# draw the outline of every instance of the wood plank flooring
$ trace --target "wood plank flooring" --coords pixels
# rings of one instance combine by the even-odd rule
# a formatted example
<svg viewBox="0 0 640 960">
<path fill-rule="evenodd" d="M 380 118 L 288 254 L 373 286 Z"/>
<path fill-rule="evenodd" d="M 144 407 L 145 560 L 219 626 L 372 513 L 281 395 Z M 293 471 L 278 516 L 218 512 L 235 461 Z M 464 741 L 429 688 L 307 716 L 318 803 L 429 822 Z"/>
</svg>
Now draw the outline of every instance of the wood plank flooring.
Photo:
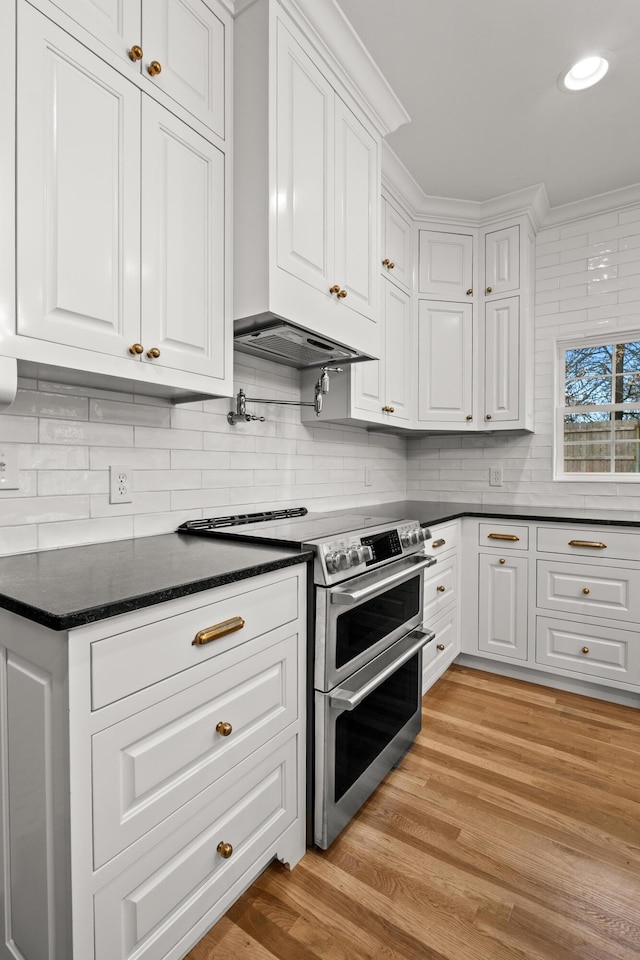
<svg viewBox="0 0 640 960">
<path fill-rule="evenodd" d="M 293 872 L 273 864 L 190 953 L 187 960 L 451 960 L 632 960 L 640 958 L 640 711 L 454 665 L 424 698 L 423 729 L 415 745 L 328 851 L 310 850 Z"/>
</svg>

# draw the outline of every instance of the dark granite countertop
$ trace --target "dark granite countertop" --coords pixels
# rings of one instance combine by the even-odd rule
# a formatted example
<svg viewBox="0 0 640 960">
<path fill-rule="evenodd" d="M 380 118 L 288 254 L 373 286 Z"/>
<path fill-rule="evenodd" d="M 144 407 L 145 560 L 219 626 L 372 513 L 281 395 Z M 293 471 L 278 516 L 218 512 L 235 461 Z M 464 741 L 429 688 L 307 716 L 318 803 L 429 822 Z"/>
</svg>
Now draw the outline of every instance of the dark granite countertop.
<svg viewBox="0 0 640 960">
<path fill-rule="evenodd" d="M 432 525 L 464 517 L 491 518 L 532 522 L 544 521 L 577 523 L 595 525 L 640 527 L 640 511 L 618 510 L 603 510 L 591 508 L 563 508 L 514 505 L 484 504 L 457 502 L 438 502 L 405 500 L 366 506 L 366 512 L 372 516 L 394 516 L 409 520 L 418 520 L 427 525 Z"/>
<path fill-rule="evenodd" d="M 64 630 L 299 563 L 311 559 L 312 554 L 289 547 L 269 546 L 172 534 L 58 549 L 0 558 L 0 606 L 54 630 Z"/>
</svg>

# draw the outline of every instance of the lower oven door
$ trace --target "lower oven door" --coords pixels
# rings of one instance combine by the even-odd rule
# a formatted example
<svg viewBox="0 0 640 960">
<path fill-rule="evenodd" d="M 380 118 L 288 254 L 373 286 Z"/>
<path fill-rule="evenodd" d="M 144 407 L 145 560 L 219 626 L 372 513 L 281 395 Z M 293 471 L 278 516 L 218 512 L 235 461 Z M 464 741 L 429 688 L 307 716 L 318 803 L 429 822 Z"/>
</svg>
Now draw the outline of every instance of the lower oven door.
<svg viewBox="0 0 640 960">
<path fill-rule="evenodd" d="M 396 641 L 421 624 L 423 617 L 423 571 L 437 560 L 422 553 L 396 560 L 377 570 L 359 575 L 338 586 L 316 589 L 316 620 L 314 688 L 326 692 L 345 680 Z"/>
<path fill-rule="evenodd" d="M 327 693 L 315 691 L 314 841 L 319 847 L 326 849 L 386 775 L 397 763 L 413 742 L 421 727 L 422 648 L 434 639 L 434 633 L 420 628 L 410 632 L 357 672 L 343 684 Z"/>
</svg>

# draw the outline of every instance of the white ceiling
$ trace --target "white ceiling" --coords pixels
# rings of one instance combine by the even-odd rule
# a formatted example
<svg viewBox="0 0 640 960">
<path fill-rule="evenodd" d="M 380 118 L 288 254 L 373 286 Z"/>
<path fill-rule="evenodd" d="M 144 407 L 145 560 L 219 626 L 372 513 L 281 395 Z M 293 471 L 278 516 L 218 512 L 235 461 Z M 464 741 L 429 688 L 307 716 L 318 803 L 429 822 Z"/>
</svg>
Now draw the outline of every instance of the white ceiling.
<svg viewBox="0 0 640 960">
<path fill-rule="evenodd" d="M 551 207 L 603 193 L 640 182 L 640 0 L 383 0 L 337 0 L 413 120 L 390 135 L 387 141 L 427 195 L 481 201 L 544 182 Z M 562 93 L 556 84 L 559 73 L 582 56 L 605 50 L 615 53 L 616 64 L 601 83 L 581 93 Z"/>
</svg>

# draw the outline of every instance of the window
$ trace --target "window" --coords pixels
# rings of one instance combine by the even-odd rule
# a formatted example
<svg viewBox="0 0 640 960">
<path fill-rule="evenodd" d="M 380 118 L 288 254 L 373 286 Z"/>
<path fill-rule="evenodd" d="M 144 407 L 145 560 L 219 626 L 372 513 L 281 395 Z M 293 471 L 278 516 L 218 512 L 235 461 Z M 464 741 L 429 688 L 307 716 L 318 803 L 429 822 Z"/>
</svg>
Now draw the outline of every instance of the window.
<svg viewBox="0 0 640 960">
<path fill-rule="evenodd" d="M 583 340 L 560 346 L 559 362 L 562 396 L 558 406 L 557 435 L 558 447 L 556 456 L 558 477 L 577 479 L 613 478 L 617 481 L 637 479 L 640 472 L 640 333 L 630 339 L 599 342 Z"/>
</svg>

